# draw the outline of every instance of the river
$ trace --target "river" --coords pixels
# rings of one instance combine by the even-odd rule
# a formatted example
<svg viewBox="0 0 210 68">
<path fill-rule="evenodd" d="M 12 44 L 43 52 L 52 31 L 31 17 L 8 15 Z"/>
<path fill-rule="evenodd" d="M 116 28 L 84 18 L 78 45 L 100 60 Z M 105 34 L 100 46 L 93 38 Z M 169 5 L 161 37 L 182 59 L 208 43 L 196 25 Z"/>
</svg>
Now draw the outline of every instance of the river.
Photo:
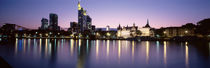
<svg viewBox="0 0 210 68">
<path fill-rule="evenodd" d="M 11 67 L 18 68 L 210 68 L 210 42 L 187 42 L 164 41 L 139 41 L 117 40 L 83 40 L 63 39 L 17 39 L 13 42 L 6 43 L 0 45 L 0 55 Z"/>
</svg>

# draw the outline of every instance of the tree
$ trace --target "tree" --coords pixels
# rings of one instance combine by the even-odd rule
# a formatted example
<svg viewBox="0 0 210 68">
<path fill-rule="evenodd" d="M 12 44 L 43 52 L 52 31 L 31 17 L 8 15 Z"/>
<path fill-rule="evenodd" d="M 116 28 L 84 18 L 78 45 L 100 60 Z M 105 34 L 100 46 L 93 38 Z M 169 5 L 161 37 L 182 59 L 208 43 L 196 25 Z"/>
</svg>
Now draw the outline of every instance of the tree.
<svg viewBox="0 0 210 68">
<path fill-rule="evenodd" d="M 163 37 L 164 35 L 164 30 L 166 30 L 162 27 L 159 29 L 155 29 L 154 32 L 156 37 Z"/>
<path fill-rule="evenodd" d="M 205 19 L 198 22 L 197 25 L 196 33 L 197 33 L 201 34 L 205 36 L 210 34 L 210 18 L 206 19 Z"/>
<path fill-rule="evenodd" d="M 184 25 L 182 25 L 182 27 L 190 29 L 192 29 L 196 28 L 196 25 L 192 23 L 188 23 Z"/>
<path fill-rule="evenodd" d="M 139 36 L 143 33 L 139 30 L 136 31 L 137 36 Z"/>
<path fill-rule="evenodd" d="M 135 30 L 131 30 L 130 33 L 131 37 L 141 36 L 139 35 L 141 35 L 141 31 L 139 30 L 133 31 Z"/>
</svg>

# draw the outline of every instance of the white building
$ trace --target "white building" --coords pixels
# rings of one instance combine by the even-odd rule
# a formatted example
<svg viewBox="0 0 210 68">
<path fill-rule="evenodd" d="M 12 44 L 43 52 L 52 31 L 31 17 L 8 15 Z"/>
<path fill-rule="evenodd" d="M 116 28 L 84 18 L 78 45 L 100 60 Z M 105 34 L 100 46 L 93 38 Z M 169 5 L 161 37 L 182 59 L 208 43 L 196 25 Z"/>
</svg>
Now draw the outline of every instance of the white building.
<svg viewBox="0 0 210 68">
<path fill-rule="evenodd" d="M 149 22 L 149 20 L 147 20 L 147 24 L 143 27 L 142 28 L 138 28 L 138 26 L 134 26 L 136 25 L 134 23 L 133 26 L 130 27 L 126 26 L 128 27 L 123 27 L 123 28 L 119 25 L 117 29 L 118 29 L 117 33 L 117 37 L 120 38 L 133 38 L 137 36 L 148 37 L 154 37 L 155 33 L 154 35 L 154 29 L 150 27 Z M 140 32 L 141 32 L 141 34 L 137 33 Z"/>
<path fill-rule="evenodd" d="M 124 27 L 123 28 L 119 25 L 120 26 L 116 29 L 118 29 L 117 34 L 118 37 L 121 38 L 129 38 L 137 36 L 136 32 L 138 28 L 137 25 L 136 27 L 134 23 L 133 26 L 129 27 L 130 26 Z"/>
<path fill-rule="evenodd" d="M 144 27 L 137 29 L 141 31 L 141 36 L 145 36 L 154 37 L 154 32 L 153 28 L 151 28 L 149 24 L 149 20 L 147 20 L 147 23 Z"/>
</svg>

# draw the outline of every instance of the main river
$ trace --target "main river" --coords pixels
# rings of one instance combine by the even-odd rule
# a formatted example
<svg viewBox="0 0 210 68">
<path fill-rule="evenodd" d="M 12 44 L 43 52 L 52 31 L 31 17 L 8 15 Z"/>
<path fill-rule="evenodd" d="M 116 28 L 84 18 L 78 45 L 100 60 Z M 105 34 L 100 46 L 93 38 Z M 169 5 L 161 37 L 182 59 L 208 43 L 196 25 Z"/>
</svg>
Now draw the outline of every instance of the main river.
<svg viewBox="0 0 210 68">
<path fill-rule="evenodd" d="M 10 43 L 6 42 L 0 44 L 0 56 L 11 66 L 15 68 L 210 68 L 210 42 L 204 42 L 200 41 L 196 42 L 185 42 L 163 41 L 139 41 L 117 40 L 83 40 L 63 39 L 16 39 L 15 41 Z"/>
</svg>

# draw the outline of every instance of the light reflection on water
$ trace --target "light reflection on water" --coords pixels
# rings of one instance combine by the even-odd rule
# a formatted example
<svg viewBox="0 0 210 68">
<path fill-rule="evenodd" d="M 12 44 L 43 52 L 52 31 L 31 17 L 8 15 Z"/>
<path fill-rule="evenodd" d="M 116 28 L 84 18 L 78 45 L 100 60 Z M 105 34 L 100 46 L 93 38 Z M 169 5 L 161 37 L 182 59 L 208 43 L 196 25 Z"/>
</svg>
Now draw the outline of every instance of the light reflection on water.
<svg viewBox="0 0 210 68">
<path fill-rule="evenodd" d="M 188 42 L 185 42 L 185 60 L 186 68 L 189 68 L 189 57 L 188 46 Z"/>
<path fill-rule="evenodd" d="M 135 41 L 117 40 L 84 40 L 78 39 L 80 40 L 68 39 L 16 39 L 14 43 L 14 50 L 6 52 L 6 58 L 11 60 L 7 60 L 9 64 L 14 67 L 42 67 L 46 68 L 57 67 L 59 68 L 62 67 L 85 68 L 105 68 L 109 67 L 116 68 L 136 68 L 140 67 L 147 68 L 175 68 L 179 67 L 183 68 L 198 67 L 202 66 L 205 67 L 209 65 L 203 65 L 209 63 L 209 61 L 204 61 L 202 60 L 206 58 L 200 58 L 203 56 L 198 52 L 200 51 L 193 46 L 189 44 L 189 42 L 181 42 L 159 41 L 143 41 L 139 42 Z M 209 53 L 208 54 L 210 53 L 210 41 L 207 45 Z M 14 55 L 9 55 L 13 53 L 14 51 Z M 12 56 L 14 57 L 9 57 Z"/>
<path fill-rule="evenodd" d="M 149 60 L 149 41 L 146 41 L 146 64 L 148 64 Z"/>
<path fill-rule="evenodd" d="M 167 43 L 168 42 L 164 41 L 164 62 L 166 68 L 167 62 Z"/>
</svg>

